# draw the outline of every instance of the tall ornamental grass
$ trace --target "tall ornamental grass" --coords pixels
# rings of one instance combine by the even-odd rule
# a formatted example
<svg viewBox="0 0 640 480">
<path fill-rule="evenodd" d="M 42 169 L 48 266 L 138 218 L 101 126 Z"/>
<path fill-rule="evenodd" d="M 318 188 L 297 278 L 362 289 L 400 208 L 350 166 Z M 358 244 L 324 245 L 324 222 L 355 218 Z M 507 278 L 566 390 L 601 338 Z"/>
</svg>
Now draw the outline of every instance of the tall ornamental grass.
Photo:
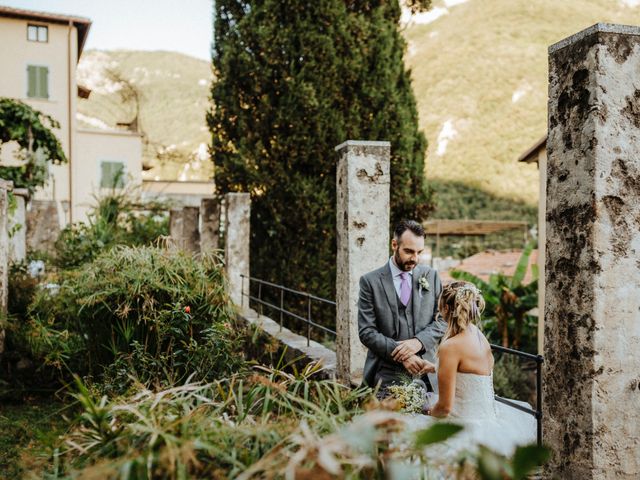
<svg viewBox="0 0 640 480">
<path fill-rule="evenodd" d="M 148 384 L 169 385 L 185 379 L 188 374 L 199 380 L 211 380 L 235 371 L 242 365 L 242 352 L 236 351 L 234 331 L 222 263 L 216 256 L 196 257 L 174 248 L 117 246 L 101 254 L 78 270 L 64 273 L 58 289 L 40 289 L 29 309 L 27 319 L 21 330 L 31 355 L 41 364 L 56 367 L 61 373 L 70 372 L 101 377 L 107 389 L 122 390 L 130 383 L 130 376 Z"/>
</svg>

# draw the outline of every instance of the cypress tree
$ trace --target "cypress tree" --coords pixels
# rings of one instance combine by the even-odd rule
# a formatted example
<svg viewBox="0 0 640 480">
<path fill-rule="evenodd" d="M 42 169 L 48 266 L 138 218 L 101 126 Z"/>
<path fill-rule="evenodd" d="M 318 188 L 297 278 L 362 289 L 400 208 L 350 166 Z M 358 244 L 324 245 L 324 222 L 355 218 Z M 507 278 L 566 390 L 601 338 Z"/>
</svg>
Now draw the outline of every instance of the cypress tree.
<svg viewBox="0 0 640 480">
<path fill-rule="evenodd" d="M 398 27 L 400 8 L 397 1 L 371 0 L 216 0 L 214 18 L 212 109 L 208 116 L 217 189 L 221 193 L 236 191 L 249 191 L 252 199 L 251 274 L 255 276 L 329 298 L 335 298 L 335 175 L 337 158 L 333 148 L 347 139 L 386 140 L 391 141 L 391 214 L 393 222 L 406 217 L 424 219 L 432 207 L 424 181 L 425 136 L 418 130 L 418 119 L 409 73 L 404 67 L 403 54 L 406 46 Z"/>
</svg>

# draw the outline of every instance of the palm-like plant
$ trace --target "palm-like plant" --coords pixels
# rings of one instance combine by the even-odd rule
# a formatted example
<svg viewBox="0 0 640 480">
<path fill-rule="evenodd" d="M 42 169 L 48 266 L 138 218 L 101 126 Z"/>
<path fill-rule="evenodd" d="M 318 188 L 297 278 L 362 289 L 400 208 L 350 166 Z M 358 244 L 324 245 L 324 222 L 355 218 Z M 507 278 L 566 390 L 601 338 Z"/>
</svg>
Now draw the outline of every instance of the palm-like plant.
<svg viewBox="0 0 640 480">
<path fill-rule="evenodd" d="M 471 282 L 481 290 L 486 303 L 483 327 L 490 340 L 501 343 L 504 347 L 522 348 L 529 350 L 535 350 L 536 340 L 536 321 L 528 312 L 537 306 L 538 298 L 538 269 L 536 264 L 532 265 L 533 280 L 527 284 L 523 283 L 535 242 L 530 242 L 525 247 L 512 277 L 501 273 L 490 274 L 488 282 L 468 272 L 457 270 L 451 271 L 451 275 L 454 279 Z"/>
</svg>

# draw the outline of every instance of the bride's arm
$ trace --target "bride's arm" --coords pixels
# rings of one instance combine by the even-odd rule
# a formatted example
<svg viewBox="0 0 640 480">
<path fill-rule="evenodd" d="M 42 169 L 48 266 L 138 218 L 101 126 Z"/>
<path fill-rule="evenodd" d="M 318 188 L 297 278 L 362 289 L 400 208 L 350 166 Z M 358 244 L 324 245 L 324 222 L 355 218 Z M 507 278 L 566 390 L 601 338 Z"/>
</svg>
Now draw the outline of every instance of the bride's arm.
<svg viewBox="0 0 640 480">
<path fill-rule="evenodd" d="M 446 341 L 440 347 L 439 351 L 438 382 L 439 395 L 437 403 L 428 413 L 433 416 L 438 417 L 444 417 L 448 416 L 452 409 L 455 395 L 456 379 L 456 375 L 460 359 L 456 345 Z"/>
</svg>

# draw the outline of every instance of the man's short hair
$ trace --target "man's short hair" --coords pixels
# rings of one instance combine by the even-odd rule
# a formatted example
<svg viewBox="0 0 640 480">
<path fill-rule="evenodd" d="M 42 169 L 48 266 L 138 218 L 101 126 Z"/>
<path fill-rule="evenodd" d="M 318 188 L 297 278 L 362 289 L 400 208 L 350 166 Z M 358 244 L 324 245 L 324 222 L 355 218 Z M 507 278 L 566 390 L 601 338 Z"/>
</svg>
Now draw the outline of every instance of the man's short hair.
<svg viewBox="0 0 640 480">
<path fill-rule="evenodd" d="M 397 242 L 405 231 L 410 230 L 414 234 L 421 237 L 425 237 L 426 233 L 422 225 L 414 220 L 401 220 L 396 226 L 394 230 L 394 237 Z"/>
</svg>

